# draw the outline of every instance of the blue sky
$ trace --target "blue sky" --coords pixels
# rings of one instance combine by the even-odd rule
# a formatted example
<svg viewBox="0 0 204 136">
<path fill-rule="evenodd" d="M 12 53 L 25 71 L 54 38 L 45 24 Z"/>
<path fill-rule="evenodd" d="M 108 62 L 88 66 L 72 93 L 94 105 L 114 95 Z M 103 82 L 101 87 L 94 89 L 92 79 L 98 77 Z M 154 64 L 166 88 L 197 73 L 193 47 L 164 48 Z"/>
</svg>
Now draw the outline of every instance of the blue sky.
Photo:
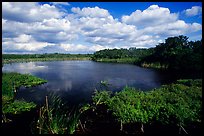
<svg viewBox="0 0 204 136">
<path fill-rule="evenodd" d="M 163 42 L 167 38 L 171 36 L 185 35 L 189 37 L 189 40 L 200 40 L 202 37 L 202 2 L 68 2 L 70 3 L 62 2 L 44 2 L 40 3 L 34 2 L 2 2 L 2 53 L 54 53 L 56 52 L 61 53 L 92 53 L 101 49 L 126 48 L 134 47 L 139 48 L 147 48 L 154 47 L 159 43 Z"/>
</svg>

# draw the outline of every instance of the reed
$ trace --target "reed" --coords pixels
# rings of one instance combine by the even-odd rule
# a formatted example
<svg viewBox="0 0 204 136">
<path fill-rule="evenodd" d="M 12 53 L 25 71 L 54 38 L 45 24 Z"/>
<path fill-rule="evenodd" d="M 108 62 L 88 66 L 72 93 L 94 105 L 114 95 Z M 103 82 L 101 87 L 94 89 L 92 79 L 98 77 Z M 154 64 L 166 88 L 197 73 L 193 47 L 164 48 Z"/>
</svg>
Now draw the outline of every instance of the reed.
<svg viewBox="0 0 204 136">
<path fill-rule="evenodd" d="M 78 108 L 75 107 L 70 109 L 66 108 L 65 104 L 62 101 L 59 96 L 52 94 L 50 96 L 46 96 L 45 100 L 45 104 L 39 109 L 39 117 L 37 121 L 38 122 L 34 124 L 35 129 L 34 133 L 41 134 L 74 134 L 78 126 L 79 122 L 80 112 L 77 111 L 79 111 Z"/>
</svg>

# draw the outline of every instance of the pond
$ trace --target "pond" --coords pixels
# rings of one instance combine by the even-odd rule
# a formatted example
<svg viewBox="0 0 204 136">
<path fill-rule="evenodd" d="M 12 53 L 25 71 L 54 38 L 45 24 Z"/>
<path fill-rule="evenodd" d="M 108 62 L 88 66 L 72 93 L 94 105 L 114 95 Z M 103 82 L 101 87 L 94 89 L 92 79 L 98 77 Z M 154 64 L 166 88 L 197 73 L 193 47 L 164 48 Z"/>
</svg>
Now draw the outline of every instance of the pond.
<svg viewBox="0 0 204 136">
<path fill-rule="evenodd" d="M 70 104 L 76 104 L 88 102 L 91 100 L 91 97 L 95 89 L 100 90 L 107 89 L 113 91 L 119 91 L 127 85 L 133 87 L 146 91 L 159 87 L 163 84 L 171 83 L 177 79 L 184 78 L 196 78 L 189 74 L 179 73 L 174 73 L 138 67 L 139 66 L 128 64 L 105 63 L 90 61 L 47 61 L 43 62 L 33 62 L 19 63 L 5 64 L 2 70 L 4 72 L 10 72 L 29 73 L 35 76 L 48 80 L 48 82 L 44 84 L 35 87 L 29 88 L 21 87 L 18 91 L 17 95 L 17 99 L 23 99 L 27 101 L 32 101 L 39 104 L 44 104 L 45 96 L 51 93 L 57 94 L 63 99 Z M 101 84 L 101 81 L 107 81 L 109 85 L 106 87 Z"/>
</svg>

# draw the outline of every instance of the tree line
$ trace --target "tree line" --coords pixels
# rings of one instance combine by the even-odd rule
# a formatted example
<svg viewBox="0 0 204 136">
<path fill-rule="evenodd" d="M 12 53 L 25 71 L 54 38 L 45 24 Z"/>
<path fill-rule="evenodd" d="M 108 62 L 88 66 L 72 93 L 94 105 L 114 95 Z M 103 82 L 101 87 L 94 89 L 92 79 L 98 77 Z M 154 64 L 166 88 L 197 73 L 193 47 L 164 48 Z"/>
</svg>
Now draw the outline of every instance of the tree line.
<svg viewBox="0 0 204 136">
<path fill-rule="evenodd" d="M 128 49 L 107 49 L 98 51 L 93 54 L 92 59 L 92 60 L 96 61 L 100 61 L 107 60 L 117 59 L 118 60 L 126 58 L 131 58 L 132 62 L 133 63 L 142 66 L 146 67 L 163 68 L 171 70 L 183 70 L 188 71 L 192 70 L 197 71 L 201 71 L 202 69 L 202 39 L 197 41 L 189 41 L 187 36 L 179 35 L 181 36 L 170 37 L 166 38 L 164 43 L 160 43 L 153 48 L 145 49 L 130 48 Z"/>
<path fill-rule="evenodd" d="M 70 54 L 54 53 L 46 53 L 42 54 L 2 54 L 2 58 L 5 59 L 35 59 L 40 58 L 38 59 L 43 58 L 71 58 L 75 57 L 78 58 L 89 57 L 92 55 L 90 54 Z"/>
</svg>

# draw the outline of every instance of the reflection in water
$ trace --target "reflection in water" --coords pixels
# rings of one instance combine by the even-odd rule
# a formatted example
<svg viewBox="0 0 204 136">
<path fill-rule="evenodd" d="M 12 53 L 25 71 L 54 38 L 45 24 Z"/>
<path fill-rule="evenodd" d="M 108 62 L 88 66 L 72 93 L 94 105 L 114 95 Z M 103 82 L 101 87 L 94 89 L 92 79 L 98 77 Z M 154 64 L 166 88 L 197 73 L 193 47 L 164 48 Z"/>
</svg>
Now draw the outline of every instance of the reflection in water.
<svg viewBox="0 0 204 136">
<path fill-rule="evenodd" d="M 149 90 L 154 88 L 159 87 L 163 84 L 171 82 L 184 76 L 183 75 L 164 72 L 158 71 L 151 69 L 142 68 L 134 65 L 126 64 L 103 63 L 99 63 L 91 61 L 51 61 L 49 62 L 35 62 L 19 63 L 7 64 L 3 66 L 3 71 L 9 71 L 23 73 L 29 73 L 38 77 L 48 80 L 45 84 L 30 88 L 21 87 L 18 92 L 17 97 L 19 99 L 24 99 L 28 101 L 33 101 L 37 103 L 44 103 L 45 96 L 49 93 L 55 93 L 59 95 L 69 103 L 73 104 L 81 102 L 86 102 L 90 100 L 94 90 L 97 89 L 102 89 L 104 88 L 100 85 L 100 81 L 105 80 L 109 83 L 108 89 L 114 91 L 119 91 L 127 85 L 133 87 L 143 90 Z"/>
<path fill-rule="evenodd" d="M 32 73 L 36 71 L 43 71 L 48 69 L 48 67 L 44 65 L 39 64 L 34 62 L 29 62 L 27 63 L 16 63 L 6 64 L 3 68 L 4 71 L 14 72 L 25 73 Z"/>
</svg>

